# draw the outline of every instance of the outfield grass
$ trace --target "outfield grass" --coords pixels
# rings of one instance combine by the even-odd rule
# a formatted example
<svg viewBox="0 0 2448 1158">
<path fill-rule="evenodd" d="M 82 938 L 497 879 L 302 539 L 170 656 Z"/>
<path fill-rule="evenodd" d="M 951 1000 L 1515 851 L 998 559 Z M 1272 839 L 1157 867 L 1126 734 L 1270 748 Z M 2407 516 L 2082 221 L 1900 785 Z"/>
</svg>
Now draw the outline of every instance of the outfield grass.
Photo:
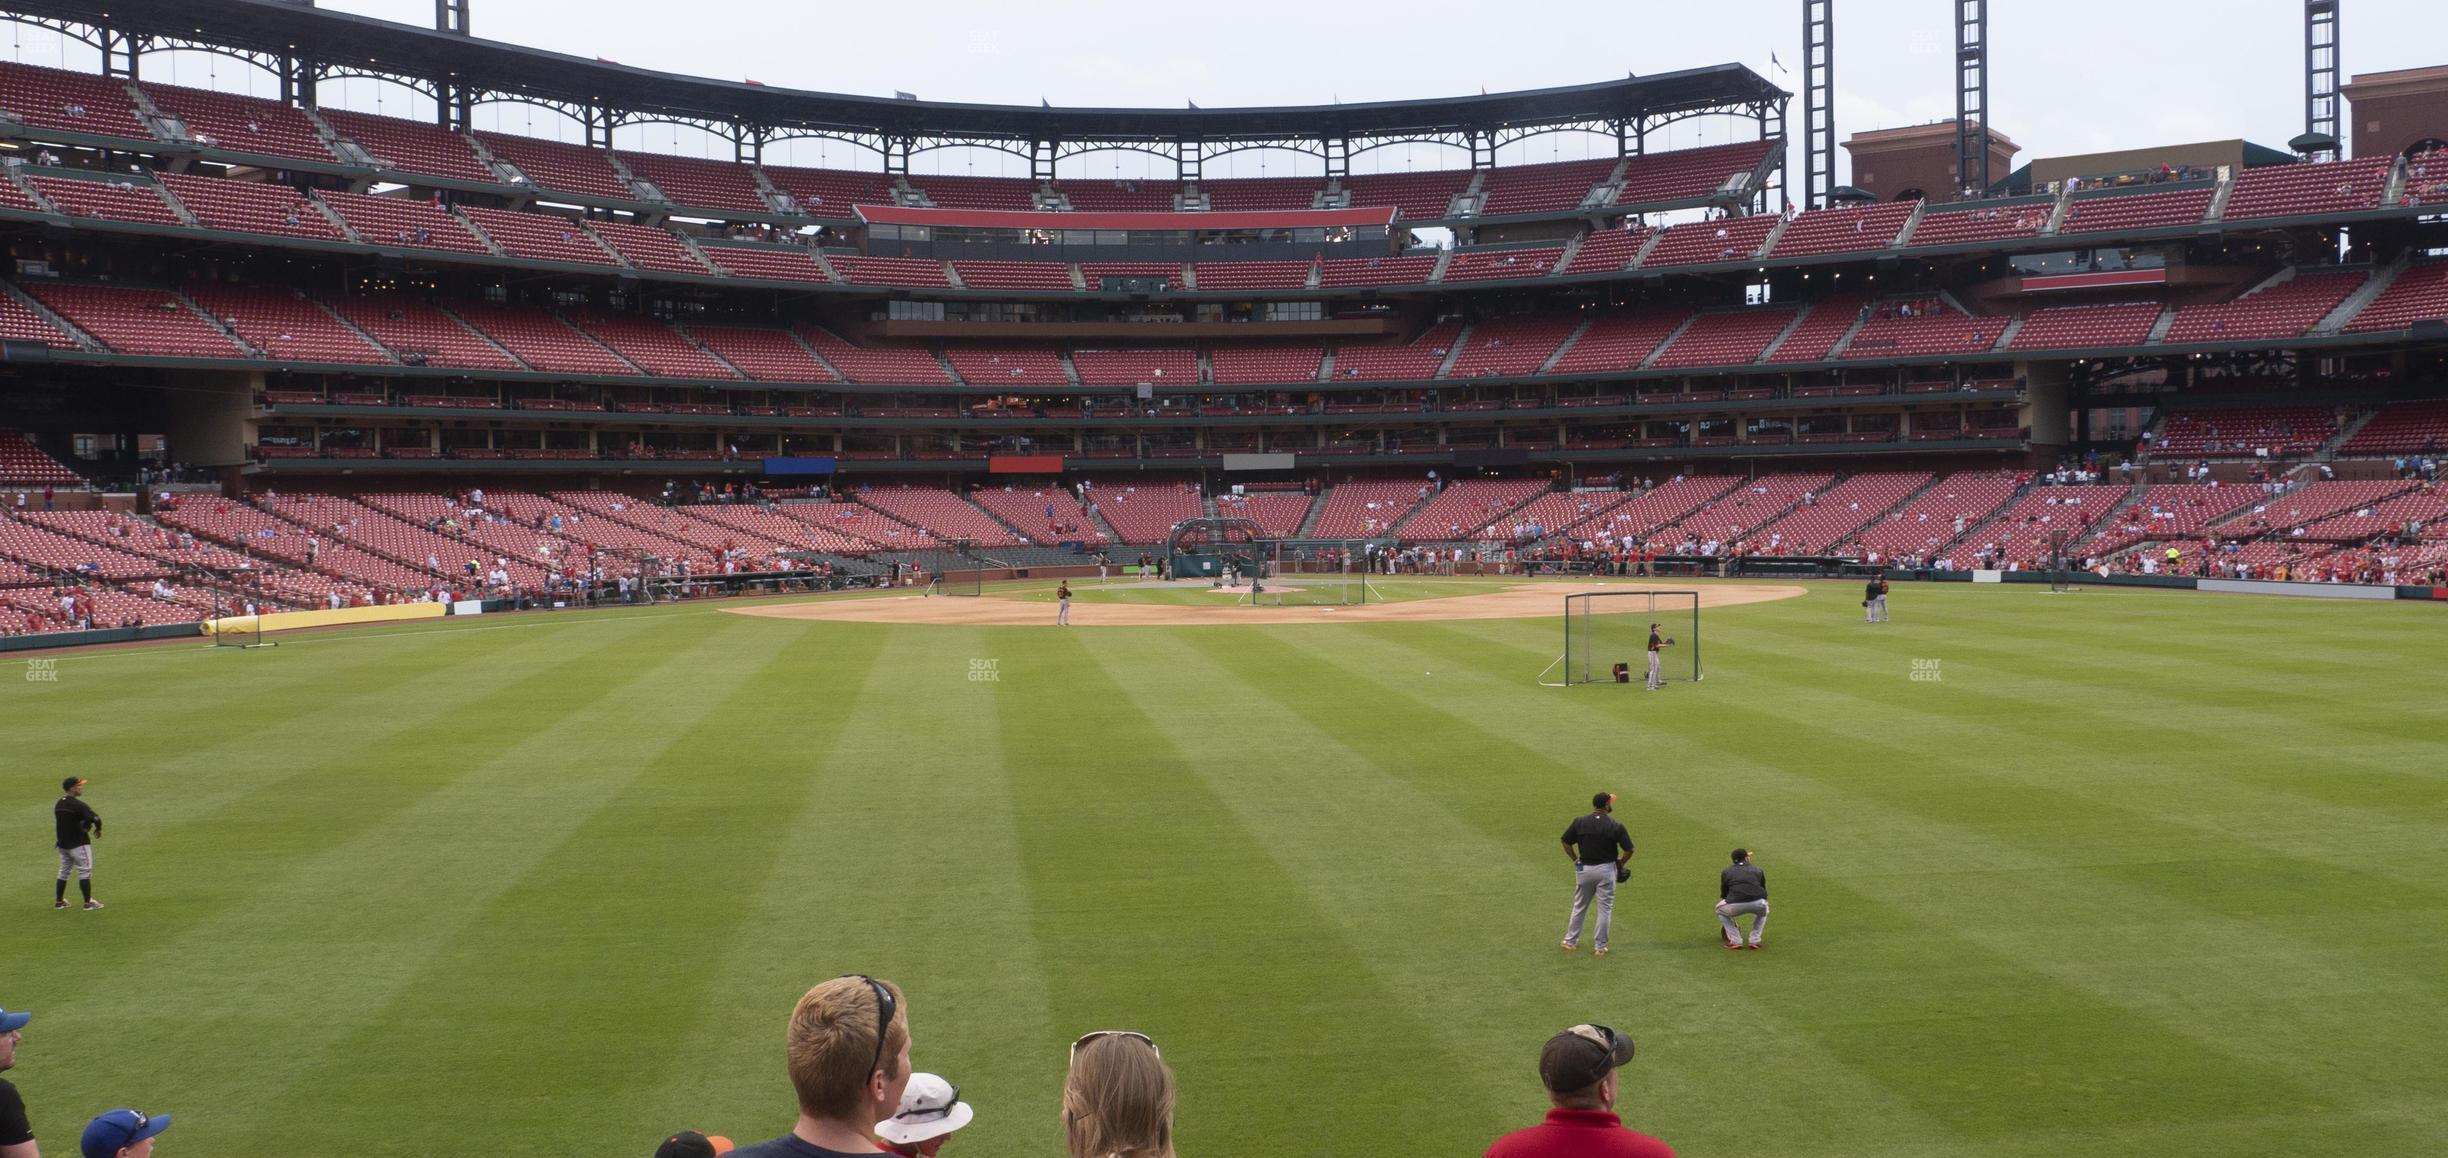
<svg viewBox="0 0 2448 1158">
<path fill-rule="evenodd" d="M 1556 1028 L 1596 1019 L 1638 1038 L 1622 1108 L 1685 1155 L 2027 1156 L 2438 1153 L 2448 1150 L 2448 1100 L 2436 1072 L 2448 1026 L 2448 714 L 2438 688 L 2448 624 L 2439 607 L 2134 592 L 1898 586 L 1892 625 L 1862 626 L 1850 584 L 1804 598 L 1707 612 L 1708 680 L 1663 692 L 1535 686 L 1561 635 L 1554 620 L 1075 630 L 868 625 L 735 617 L 701 606 L 495 618 L 294 637 L 272 650 L 155 649 L 66 655 L 52 684 L 10 680 L 0 719 L 8 770 L 0 842 L 21 881 L 0 939 L 0 1006 L 35 1010 L 15 1071 L 47 1153 L 70 1154 L 83 1119 L 120 1103 L 179 1116 L 164 1152 L 186 1158 L 273 1154 L 637 1155 L 684 1126 L 761 1139 L 790 1123 L 780 1037 L 791 1002 L 814 980 L 861 970 L 906 986 L 920 1067 L 948 1075 L 979 1110 L 960 1153 L 1059 1154 L 1057 1094 L 1071 1037 L 1117 1025 L 1151 1032 L 1178 1073 L 1184 1154 L 1468 1154 L 1540 1113 L 1534 1053 Z M 1596 789 L 1614 789 L 1640 849 L 1606 960 L 1556 950 L 1571 881 L 1555 836 Z M 49 913 L 49 804 L 63 773 L 91 776 L 103 914 Z M 1716 872 L 1736 843 L 1758 849 L 1777 903 L 1767 953 L 1722 952 L 1710 912 Z"/>
</svg>

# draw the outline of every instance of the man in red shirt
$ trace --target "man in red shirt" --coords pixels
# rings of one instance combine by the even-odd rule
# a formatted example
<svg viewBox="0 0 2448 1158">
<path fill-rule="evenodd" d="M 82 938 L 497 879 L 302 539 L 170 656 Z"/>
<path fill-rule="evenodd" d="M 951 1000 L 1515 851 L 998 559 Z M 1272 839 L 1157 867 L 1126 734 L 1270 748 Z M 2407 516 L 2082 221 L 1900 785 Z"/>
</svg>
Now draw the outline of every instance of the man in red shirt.
<svg viewBox="0 0 2448 1158">
<path fill-rule="evenodd" d="M 1625 1128 L 1613 1109 L 1619 1089 L 1615 1070 L 1633 1057 L 1634 1041 L 1605 1026 L 1582 1024 L 1549 1038 L 1540 1057 L 1540 1074 L 1554 1105 L 1543 1124 L 1504 1135 L 1485 1152 L 1485 1158 L 1674 1158 L 1672 1149 L 1658 1139 Z"/>
</svg>

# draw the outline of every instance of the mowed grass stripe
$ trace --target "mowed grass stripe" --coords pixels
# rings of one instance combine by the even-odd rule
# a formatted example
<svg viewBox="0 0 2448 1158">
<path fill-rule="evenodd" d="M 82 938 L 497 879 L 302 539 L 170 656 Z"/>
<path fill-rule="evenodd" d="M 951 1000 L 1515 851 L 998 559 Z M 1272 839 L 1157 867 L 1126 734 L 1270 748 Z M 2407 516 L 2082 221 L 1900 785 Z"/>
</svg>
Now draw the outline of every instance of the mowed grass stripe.
<svg viewBox="0 0 2448 1158">
<path fill-rule="evenodd" d="M 1455 1086 L 1421 1058 L 1438 1047 L 1430 1021 L 1452 1015 L 1385 987 L 1364 956 L 1379 947 L 1354 943 L 1298 875 L 1288 869 L 1201 770 L 1294 755 L 1281 749 L 1183 745 L 1099 660 L 1107 638 L 1005 631 L 1002 638 L 1028 643 L 1029 664 L 1004 674 L 1005 736 L 1027 759 L 1014 767 L 1014 788 L 1022 816 L 1024 862 L 1055 1016 L 1065 1032 L 1126 1026 L 1154 1035 L 1180 1077 L 1183 1148 L 1256 1153 L 1304 1153 L 1317 1143 L 1320 1123 L 1300 1115 L 1252 1114 L 1251 1108 L 1312 1102 L 1325 1081 L 1364 1081 L 1371 1096 L 1342 1106 L 1333 1133 L 1366 1138 L 1390 1151 L 1478 1126 L 1498 1092 Z M 1222 686 L 1177 704 L 1211 724 L 1233 720 L 1257 704 Z M 1352 873 L 1391 872 L 1357 830 L 1342 837 Z M 1138 671 L 1133 684 L 1167 680 L 1166 673 Z"/>
<path fill-rule="evenodd" d="M 457 984 L 420 989 L 430 976 L 463 976 L 505 945 L 462 936 L 544 861 L 667 742 L 674 722 L 707 709 L 754 670 L 753 626 L 722 624 L 710 631 L 642 636 L 632 667 L 597 662 L 595 678 L 570 678 L 423 747 L 418 755 L 439 767 L 443 780 L 359 838 L 299 862 L 295 874 L 262 890 L 253 905 L 264 921 L 236 940 L 259 955 L 205 967 L 190 959 L 156 971 L 138 983 L 186 1008 L 211 1011 L 188 1019 L 203 1041 L 240 1034 L 282 1041 L 287 1048 L 238 1073 L 190 1059 L 185 1075 L 208 1086 L 189 1092 L 194 1103 L 216 1107 L 191 1138 L 191 1145 L 234 1149 L 281 1131 L 309 1150 L 367 1149 L 369 1135 L 400 1103 L 458 1107 L 485 1121 L 495 1106 L 427 1097 L 438 1088 L 457 1094 L 452 1072 L 477 1065 L 505 1101 L 524 1100 L 500 1061 L 485 1064 L 463 1050 L 477 1043 L 504 1046 L 481 995 Z M 365 1059 L 412 1056 L 417 1064 L 369 1067 Z M 640 714 L 636 705 L 650 695 L 663 711 Z M 303 1104 L 323 1109 L 303 1122 L 294 1110 Z"/>
<path fill-rule="evenodd" d="M 1346 924 L 1388 986 L 1425 1008 L 1446 1009 L 1437 1046 L 1452 1086 L 1491 1091 L 1495 1103 L 1459 1135 L 1493 1134 L 1522 1124 L 1537 1087 L 1524 1079 L 1545 1034 L 1583 1020 L 1638 1022 L 1645 1058 L 1627 1077 L 1624 1105 L 1631 1120 L 1653 1125 L 1668 1105 L 1709 1098 L 1687 1065 L 1738 1033 L 1767 1082 L 1787 1073 L 1804 1080 L 1785 1084 L 1798 1116 L 1878 1105 L 1885 1139 L 1942 1136 L 1907 1103 L 1844 1073 L 1802 1033 L 1748 995 L 1738 960 L 1727 960 L 1674 887 L 1636 859 L 1635 879 L 1618 892 L 1612 956 L 1593 960 L 1594 932 L 1585 930 L 1581 955 L 1556 950 L 1571 895 L 1571 873 L 1556 837 L 1596 784 L 1614 783 L 1614 773 L 1560 761 L 1381 684 L 1368 695 L 1323 699 L 1297 689 L 1345 682 L 1329 655 L 1353 644 L 1314 633 L 1272 632 L 1220 639 L 1208 632 L 1147 639 L 1132 668 L 1184 672 L 1207 686 L 1221 677 L 1267 698 L 1269 709 L 1247 717 L 1244 726 L 1301 757 L 1261 763 L 1231 780 L 1228 800 Z M 1347 854 L 1355 821 L 1411 850 L 1386 873 L 1355 872 Z M 1696 827 L 1695 820 L 1628 803 L 1641 832 Z M 1507 914 L 1501 922 L 1457 929 L 1450 924 L 1456 910 Z M 1716 1128 L 1680 1124 L 1677 1139 L 1705 1150 Z M 1466 1008 L 1453 1008 L 1457 991 L 1473 994 Z M 1417 952 L 1424 941 L 1442 945 L 1434 955 Z"/>
<path fill-rule="evenodd" d="M 2071 914 L 2043 891 L 2058 868 L 2045 855 L 1998 843 L 1981 827 L 1899 811 L 1865 794 L 1860 776 L 1814 778 L 1808 769 L 1833 764 L 1848 767 L 1907 767 L 1917 754 L 1826 745 L 1814 728 L 1795 732 L 1772 726 L 1777 719 L 1731 706 L 1722 683 L 1655 696 L 1609 688 L 1549 694 L 1571 714 L 1638 718 L 1643 752 L 1669 754 L 1668 767 L 1707 770 L 1706 788 L 1687 775 L 1653 780 L 1653 791 L 1673 801 L 1716 800 L 1718 808 L 1754 800 L 1814 801 L 1821 805 L 1791 820 L 1791 837 L 1775 837 L 1787 863 L 1800 862 L 1817 874 L 1849 881 L 1868 895 L 1907 907 L 1930 892 L 1928 874 L 1901 863 L 1911 849 L 1982 867 L 1982 874 L 1948 876 L 1945 905 L 1967 914 L 2047 911 L 2058 937 Z M 1987 972 L 2011 971 L 2012 984 L 1996 995 L 2062 1008 L 2063 1014 L 2036 1015 L 2027 1030 L 2055 1044 L 2061 1065 L 2076 1065 L 2075 1042 L 2061 1034 L 2067 1027 L 2095 1029 L 2103 1001 L 2117 1007 L 2118 1043 L 2136 1064 L 2239 1070 L 2255 1068 L 2252 1037 L 2134 1004 L 2131 995 L 2098 987 L 2101 978 L 2065 959 L 2061 942 L 2049 953 L 2016 938 L 2006 921 L 1972 921 L 1927 930 L 1958 942 L 1949 951 L 1962 957 L 1962 943 L 1978 943 L 1997 957 Z M 2213 1084 L 2155 1109 L 2146 1101 L 2106 1102 L 2090 1112 L 2136 1115 L 2188 1112 L 2208 1118 L 2242 1110 L 2233 1091 Z M 2301 1112 L 2321 1112 L 2357 1101 L 2350 1087 L 2323 1082 L 2340 1096 L 2326 1099 L 2291 1077 L 2272 1071 L 2253 1105 L 2287 1104 Z M 2013 1101 L 1986 1094 L 1959 1102 L 1987 1119 L 1963 1118 L 1962 1128 L 1984 1135 L 2020 1128 L 2003 1108 Z M 2089 888 L 2084 899 L 2097 912 L 2142 913 L 2152 901 L 2144 891 L 2119 884 Z M 1749 751 L 1793 745 L 1796 772 L 1773 771 L 1721 739 L 1729 729 L 1746 737 Z M 1848 864 L 1843 848 L 1872 831 L 1901 844 L 1880 857 L 1898 864 Z M 1463 677 L 1493 698 L 1517 698 L 1525 693 L 1507 682 L 1474 674 Z M 1685 726 L 1686 704 L 1707 696 L 1708 724 Z M 1873 1037 L 1862 1042 L 1862 1064 L 1886 1068 Z M 1924 1028 L 1921 1048 L 1946 1048 L 1946 1040 Z M 2163 964 L 2189 958 L 2181 947 L 2156 959 Z M 1953 1113 L 1953 1103 L 1932 1099 L 1932 1113 Z M 1796 778 L 1817 782 L 1819 791 L 1797 791 Z M 1791 916 L 1797 905 L 1790 885 L 1782 894 Z M 1930 1086 L 1898 1086 L 1927 1097 Z M 1974 1050 L 1979 1040 L 1967 1037 L 1956 1046 Z"/>
</svg>

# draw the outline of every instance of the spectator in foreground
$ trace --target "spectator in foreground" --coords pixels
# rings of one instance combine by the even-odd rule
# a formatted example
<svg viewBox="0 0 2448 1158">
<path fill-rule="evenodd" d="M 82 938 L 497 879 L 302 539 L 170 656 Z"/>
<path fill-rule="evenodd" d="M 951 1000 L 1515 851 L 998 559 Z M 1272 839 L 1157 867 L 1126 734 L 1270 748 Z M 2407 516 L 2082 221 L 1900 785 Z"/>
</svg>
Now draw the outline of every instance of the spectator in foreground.
<svg viewBox="0 0 2448 1158">
<path fill-rule="evenodd" d="M 730 1139 L 717 1135 L 709 1135 L 696 1131 L 682 1131 L 666 1138 L 657 1148 L 654 1158 L 719 1158 L 733 1151 L 734 1145 Z"/>
<path fill-rule="evenodd" d="M 80 1148 L 84 1158 L 150 1158 L 154 1151 L 154 1138 L 168 1129 L 172 1120 L 169 1114 L 148 1115 L 132 1109 L 122 1108 L 110 1111 L 92 1120 L 81 1135 Z"/>
<path fill-rule="evenodd" d="M 0 1078 L 0 1158 L 35 1158 L 38 1150 L 22 1098 L 11 1082 Z M 13 1068 L 23 1029 L 31 1020 L 30 1013 L 0 1009 L 0 1073 Z"/>
<path fill-rule="evenodd" d="M 1613 1109 L 1619 1092 L 1616 1070 L 1634 1056 L 1634 1041 L 1605 1026 L 1582 1023 L 1550 1037 L 1540 1056 L 1539 1073 L 1554 1106 L 1542 1124 L 1501 1136 L 1484 1154 L 1489 1158 L 1674 1158 L 1672 1149 L 1657 1138 L 1626 1129 Z"/>
<path fill-rule="evenodd" d="M 799 1000 L 789 1020 L 786 1035 L 787 1068 L 799 1104 L 796 1124 L 789 1134 L 731 1152 L 738 1158 L 819 1158 L 885 1153 L 873 1141 L 877 1124 L 895 1114 L 911 1075 L 909 1016 L 900 991 L 890 983 L 861 975 L 848 975 L 816 985 Z"/>
<path fill-rule="evenodd" d="M 876 1128 L 884 1149 L 903 1158 L 934 1158 L 951 1134 L 968 1124 L 974 1117 L 973 1107 L 959 1100 L 959 1088 L 938 1075 L 927 1073 L 912 1074 L 896 1113 Z"/>
<path fill-rule="evenodd" d="M 1074 1041 L 1063 1093 L 1063 1121 L 1070 1158 L 1172 1158 L 1175 1088 L 1173 1076 L 1149 1036 L 1132 1031 L 1097 1031 Z"/>
</svg>

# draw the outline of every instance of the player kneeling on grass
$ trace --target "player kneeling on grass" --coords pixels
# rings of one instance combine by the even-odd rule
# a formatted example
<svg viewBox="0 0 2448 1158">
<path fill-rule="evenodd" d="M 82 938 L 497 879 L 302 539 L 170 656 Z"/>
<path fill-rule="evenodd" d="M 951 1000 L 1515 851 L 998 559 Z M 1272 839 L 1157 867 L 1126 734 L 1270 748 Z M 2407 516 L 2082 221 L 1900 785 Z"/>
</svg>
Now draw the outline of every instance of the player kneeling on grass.
<svg viewBox="0 0 2448 1158">
<path fill-rule="evenodd" d="M 154 1152 L 154 1138 L 169 1128 L 172 1120 L 169 1114 L 147 1115 L 135 1110 L 123 1108 L 113 1110 L 92 1120 L 85 1129 L 80 1140 L 80 1150 L 85 1158 L 149 1158 Z"/>
<path fill-rule="evenodd" d="M 1488 1148 L 1484 1158 L 1673 1158 L 1673 1149 L 1660 1140 L 1625 1128 L 1614 1110 L 1620 1089 L 1616 1071 L 1634 1057 L 1634 1041 L 1603 1025 L 1581 1024 L 1552 1036 L 1542 1050 L 1538 1069 L 1553 1106 L 1542 1124 L 1505 1135 Z"/>
<path fill-rule="evenodd" d="M 1751 863 L 1749 849 L 1736 848 L 1731 852 L 1732 864 L 1721 872 L 1721 893 L 1715 911 L 1721 923 L 1725 947 L 1730 950 L 1759 950 L 1770 910 L 1763 871 Z M 1754 916 L 1747 942 L 1736 918 L 1746 914 Z"/>
</svg>

